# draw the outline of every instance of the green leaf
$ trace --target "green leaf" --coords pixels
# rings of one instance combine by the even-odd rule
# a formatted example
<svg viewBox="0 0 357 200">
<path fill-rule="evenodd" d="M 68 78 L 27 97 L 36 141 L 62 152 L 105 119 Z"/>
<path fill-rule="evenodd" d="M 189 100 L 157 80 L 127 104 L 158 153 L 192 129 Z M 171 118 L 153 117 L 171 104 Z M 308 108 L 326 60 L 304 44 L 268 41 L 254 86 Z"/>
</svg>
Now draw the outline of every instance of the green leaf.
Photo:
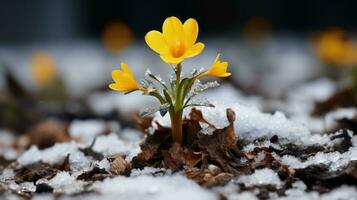
<svg viewBox="0 0 357 200">
<path fill-rule="evenodd" d="M 171 105 L 169 106 L 173 106 L 172 98 L 171 97 L 167 90 L 164 89 L 163 92 L 167 103 Z"/>
<path fill-rule="evenodd" d="M 161 104 L 163 104 L 167 103 L 164 97 L 160 96 L 162 95 L 156 91 L 153 91 L 148 94 L 149 95 L 157 98 Z"/>
</svg>

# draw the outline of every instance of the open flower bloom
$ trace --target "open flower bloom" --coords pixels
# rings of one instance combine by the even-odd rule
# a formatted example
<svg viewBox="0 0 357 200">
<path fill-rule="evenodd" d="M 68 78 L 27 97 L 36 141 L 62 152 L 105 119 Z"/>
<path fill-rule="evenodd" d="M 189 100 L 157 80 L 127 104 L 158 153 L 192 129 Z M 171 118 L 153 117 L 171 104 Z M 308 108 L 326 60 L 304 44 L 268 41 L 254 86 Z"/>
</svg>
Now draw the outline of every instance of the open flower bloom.
<svg viewBox="0 0 357 200">
<path fill-rule="evenodd" d="M 114 81 L 114 83 L 110 84 L 109 87 L 110 88 L 117 91 L 128 93 L 132 91 L 139 90 L 146 91 L 146 89 L 139 85 L 136 81 L 130 69 L 125 63 L 121 63 L 121 66 L 122 70 L 113 70 L 112 73 L 112 78 Z"/>
<path fill-rule="evenodd" d="M 231 73 L 229 72 L 227 72 L 228 62 L 222 62 L 219 60 L 220 54 L 218 54 L 214 62 L 211 66 L 210 69 L 203 73 L 200 77 L 208 76 L 223 77 L 227 77 L 231 75 Z"/>
<path fill-rule="evenodd" d="M 164 21 L 162 29 L 162 33 L 154 30 L 147 33 L 145 37 L 145 41 L 152 50 L 159 54 L 163 61 L 169 64 L 177 64 L 181 62 L 186 58 L 193 57 L 201 53 L 204 48 L 204 43 L 196 43 L 197 38 L 198 34 L 198 25 L 196 20 L 192 18 L 186 20 L 184 24 L 176 17 L 169 17 Z"/>
</svg>

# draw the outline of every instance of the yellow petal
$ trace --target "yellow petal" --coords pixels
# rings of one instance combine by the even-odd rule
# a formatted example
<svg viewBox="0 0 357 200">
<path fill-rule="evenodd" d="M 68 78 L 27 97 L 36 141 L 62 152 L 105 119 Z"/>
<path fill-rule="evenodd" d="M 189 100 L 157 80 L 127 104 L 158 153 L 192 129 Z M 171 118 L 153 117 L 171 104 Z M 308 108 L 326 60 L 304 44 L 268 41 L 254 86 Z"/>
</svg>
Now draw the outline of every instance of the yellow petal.
<svg viewBox="0 0 357 200">
<path fill-rule="evenodd" d="M 119 80 L 120 80 L 120 76 L 122 72 L 123 73 L 122 71 L 118 70 L 113 70 L 112 73 L 112 78 L 115 82 Z"/>
<path fill-rule="evenodd" d="M 171 45 L 173 45 L 178 41 L 184 41 L 185 35 L 182 23 L 179 19 L 173 16 L 171 17 L 169 17 L 164 21 L 162 29 L 163 33 L 163 36 L 167 42 Z"/>
<path fill-rule="evenodd" d="M 196 20 L 192 18 L 186 20 L 183 26 L 185 35 L 185 40 L 187 48 L 189 48 L 196 42 L 198 34 L 198 24 Z"/>
<path fill-rule="evenodd" d="M 170 55 L 160 55 L 161 59 L 165 62 L 169 64 L 177 64 L 183 61 L 185 59 L 182 57 L 176 58 Z"/>
<path fill-rule="evenodd" d="M 129 74 L 133 76 L 133 75 L 130 69 L 127 64 L 126 64 L 122 62 L 120 65 L 122 69 L 123 72 Z"/>
<path fill-rule="evenodd" d="M 160 54 L 167 54 L 168 50 L 169 52 L 169 47 L 163 36 L 163 34 L 158 31 L 149 31 L 145 36 L 145 40 L 148 46 L 157 53 Z"/>
<path fill-rule="evenodd" d="M 204 48 L 205 47 L 203 43 L 197 43 L 195 44 L 188 49 L 185 54 L 184 57 L 188 58 L 193 57 L 201 53 Z"/>
<path fill-rule="evenodd" d="M 110 89 L 118 91 L 124 91 L 122 87 L 118 84 L 114 83 L 111 83 L 109 86 Z"/>
<path fill-rule="evenodd" d="M 223 74 L 222 74 L 219 76 L 217 77 L 226 77 L 231 76 L 231 73 L 227 72 Z"/>
</svg>

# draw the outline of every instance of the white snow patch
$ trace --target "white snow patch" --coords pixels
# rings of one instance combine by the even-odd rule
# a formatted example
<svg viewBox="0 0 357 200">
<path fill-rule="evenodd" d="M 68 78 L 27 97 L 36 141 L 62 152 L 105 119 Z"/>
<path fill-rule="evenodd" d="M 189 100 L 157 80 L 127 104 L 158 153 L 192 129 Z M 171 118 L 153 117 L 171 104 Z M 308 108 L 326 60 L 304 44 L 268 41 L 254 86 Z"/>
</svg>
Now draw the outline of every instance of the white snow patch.
<svg viewBox="0 0 357 200">
<path fill-rule="evenodd" d="M 152 175 L 159 172 L 164 172 L 166 174 L 170 174 L 172 173 L 171 170 L 169 170 L 162 168 L 146 167 L 142 168 L 144 169 L 132 169 L 130 176 L 133 177 L 145 175 Z"/>
<path fill-rule="evenodd" d="M 124 129 L 120 132 L 119 137 L 124 140 L 130 142 L 139 142 L 141 141 L 143 137 L 143 133 L 138 130 L 130 128 L 126 128 Z"/>
<path fill-rule="evenodd" d="M 3 170 L 0 176 L 0 181 L 2 182 L 6 182 L 4 181 L 10 180 L 14 178 L 15 174 L 13 170 L 14 169 L 11 169 L 7 168 Z"/>
<path fill-rule="evenodd" d="M 212 102 L 217 100 L 217 97 L 225 97 L 220 100 L 221 103 L 228 104 L 239 103 L 242 105 L 249 106 L 253 106 L 258 108 L 261 109 L 263 108 L 263 100 L 261 97 L 255 96 L 246 96 L 239 91 L 239 90 L 235 88 L 230 84 L 223 84 L 216 88 L 213 88 L 204 92 L 204 93 L 198 95 L 197 98 L 202 97 L 206 98 L 208 101 Z"/>
<path fill-rule="evenodd" d="M 96 93 L 90 95 L 88 99 L 88 103 L 91 108 L 96 114 L 101 115 L 109 114 L 111 112 L 116 111 L 120 113 L 124 117 L 130 119 L 133 113 L 139 111 L 144 108 L 157 105 L 156 99 L 152 97 L 148 96 L 144 96 L 139 92 L 135 92 L 128 95 L 124 95 L 120 93 L 113 91 L 106 92 Z"/>
<path fill-rule="evenodd" d="M 229 200 L 258 200 L 254 193 L 250 192 L 244 192 L 238 193 L 239 186 L 233 183 L 234 182 L 230 182 L 224 186 L 213 188 L 214 191 L 223 195 Z"/>
<path fill-rule="evenodd" d="M 0 128 L 0 147 L 7 146 L 11 146 L 13 143 L 15 139 L 14 134 L 13 134 L 10 132 L 6 130 L 1 130 Z"/>
<path fill-rule="evenodd" d="M 246 185 L 247 186 L 262 185 L 266 185 L 271 184 L 269 185 L 274 185 L 278 186 L 278 187 L 282 185 L 282 182 L 278 176 L 278 174 L 272 170 L 270 169 L 264 168 L 266 169 L 261 169 L 255 170 L 255 172 L 253 174 L 249 175 L 244 175 L 239 177 L 236 181 L 238 183 L 242 183 Z"/>
<path fill-rule="evenodd" d="M 282 149 L 280 145 L 276 144 L 273 143 L 268 140 L 264 140 L 263 142 L 258 142 L 250 143 L 242 148 L 246 152 L 250 152 L 254 150 L 254 148 L 259 147 L 267 147 L 269 148 L 270 146 L 276 149 L 280 150 Z"/>
<path fill-rule="evenodd" d="M 116 134 L 113 133 L 106 136 L 101 136 L 97 137 L 96 141 L 93 147 L 93 150 L 97 152 L 103 153 L 106 157 L 118 154 L 120 155 L 127 156 L 125 160 L 129 161 L 141 151 L 139 144 L 139 141 L 133 142 L 125 141 L 120 139 Z"/>
<path fill-rule="evenodd" d="M 236 114 L 236 120 L 234 123 L 235 130 L 239 138 L 242 138 L 246 140 L 252 141 L 257 138 L 262 137 L 270 138 L 275 135 L 277 135 L 282 143 L 286 142 L 290 142 L 303 145 L 322 144 L 328 143 L 330 141 L 328 136 L 320 135 L 317 134 L 313 135 L 307 127 L 297 122 L 292 121 L 286 118 L 284 114 L 280 112 L 275 112 L 274 114 L 264 113 L 260 112 L 257 108 L 244 106 L 237 103 L 229 105 L 225 105 L 218 102 L 213 102 L 215 108 L 199 107 L 196 108 L 201 110 L 204 118 L 218 128 L 223 128 L 229 125 L 226 115 L 226 109 L 230 108 L 234 110 Z M 168 114 L 162 117 L 157 113 L 154 119 L 152 125 L 154 129 L 158 127 L 154 122 L 155 121 L 159 122 L 161 125 L 169 127 L 171 125 Z M 190 109 L 185 110 L 185 115 L 188 116 Z"/>
<path fill-rule="evenodd" d="M 331 80 L 327 78 L 322 78 L 300 86 L 292 90 L 288 93 L 288 99 L 290 100 L 302 102 L 309 103 L 317 101 L 323 101 L 330 97 L 336 90 L 337 89 L 336 84 L 336 83 Z"/>
<path fill-rule="evenodd" d="M 332 171 L 336 171 L 343 167 L 347 165 L 352 161 L 357 161 L 357 147 L 350 147 L 348 151 L 344 152 L 345 153 L 333 152 L 327 153 L 319 152 L 313 156 L 309 157 L 306 161 L 302 161 L 299 159 L 295 157 L 290 155 L 286 155 L 281 158 L 280 158 L 275 154 L 273 154 L 275 158 L 281 159 L 282 163 L 287 165 L 293 168 L 305 168 L 311 165 L 316 165 L 321 164 L 328 165 L 330 170 Z"/>
<path fill-rule="evenodd" d="M 62 162 L 67 155 L 68 154 L 73 154 L 77 151 L 77 145 L 76 143 L 72 141 L 72 142 L 56 144 L 53 147 L 42 150 L 39 150 L 37 146 L 32 146 L 20 156 L 17 160 L 17 162 L 21 165 L 26 165 L 34 163 L 40 161 L 51 164 L 56 164 Z"/>
<path fill-rule="evenodd" d="M 357 109 L 352 107 L 353 108 L 341 108 L 330 112 L 325 115 L 325 123 L 327 128 L 333 128 L 335 125 L 336 127 L 336 121 L 344 118 L 348 119 L 352 119 L 357 116 Z"/>
<path fill-rule="evenodd" d="M 279 197 L 277 196 L 269 198 L 272 200 L 299 200 L 303 199 L 308 200 L 357 200 L 357 188 L 355 187 L 342 185 L 341 187 L 334 189 L 331 191 L 326 193 L 320 194 L 316 191 L 308 192 L 305 191 L 307 187 L 306 186 L 303 182 L 299 181 L 294 183 L 293 182 L 293 187 L 285 192 L 286 196 L 283 196 Z"/>
<path fill-rule="evenodd" d="M 194 182 L 186 178 L 182 175 L 177 174 L 175 175 L 155 177 L 149 176 L 129 177 L 131 178 L 119 176 L 112 179 L 106 179 L 102 182 L 95 182 L 91 188 L 101 193 L 104 199 L 110 199 L 105 196 L 115 197 L 119 197 L 122 199 L 143 200 L 141 199 L 154 200 L 166 199 L 175 200 L 187 199 L 204 200 L 217 200 L 218 196 L 212 192 L 208 190 L 201 187 Z"/>
<path fill-rule="evenodd" d="M 91 142 L 95 136 L 96 136 L 102 133 L 106 128 L 106 124 L 104 121 L 98 120 L 75 120 L 71 122 L 71 123 L 68 130 L 71 137 L 79 140 L 85 143 Z"/>
<path fill-rule="evenodd" d="M 97 163 L 97 164 L 100 169 L 103 169 L 107 171 L 108 172 L 109 172 L 111 167 L 111 163 L 109 162 L 107 158 L 102 159 L 100 162 Z"/>
<path fill-rule="evenodd" d="M 72 194 L 77 193 L 82 191 L 85 184 L 83 181 L 77 180 L 76 181 L 76 177 L 72 176 L 67 172 L 58 172 L 56 176 L 49 180 L 48 183 L 52 188 L 53 186 L 54 192 L 55 192 L 67 194 Z"/>
</svg>

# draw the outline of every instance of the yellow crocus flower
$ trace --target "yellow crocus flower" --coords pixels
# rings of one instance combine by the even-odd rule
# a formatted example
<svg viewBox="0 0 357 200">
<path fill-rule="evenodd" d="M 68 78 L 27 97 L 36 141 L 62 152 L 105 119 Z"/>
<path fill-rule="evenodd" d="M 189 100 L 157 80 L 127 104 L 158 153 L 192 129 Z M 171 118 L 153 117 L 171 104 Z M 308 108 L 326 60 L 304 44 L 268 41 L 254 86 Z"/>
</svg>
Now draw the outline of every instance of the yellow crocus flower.
<svg viewBox="0 0 357 200">
<path fill-rule="evenodd" d="M 164 22 L 162 28 L 162 33 L 158 31 L 154 30 L 147 33 L 145 37 L 145 41 L 151 49 L 160 55 L 161 59 L 165 62 L 169 64 L 177 64 L 182 62 L 186 58 L 190 58 L 195 56 L 201 53 L 204 48 L 204 44 L 199 42 L 197 44 L 196 42 L 198 34 L 198 24 L 196 20 L 192 18 L 186 20 L 184 24 L 176 17 L 172 16 L 167 18 Z"/>
<path fill-rule="evenodd" d="M 229 72 L 227 72 L 228 64 L 228 62 L 222 62 L 219 60 L 220 54 L 218 54 L 214 62 L 211 66 L 209 70 L 208 70 L 199 76 L 201 77 L 208 76 L 223 77 L 227 77 L 231 75 L 231 73 Z"/>
<path fill-rule="evenodd" d="M 33 54 L 31 58 L 31 67 L 32 75 L 36 84 L 39 86 L 43 86 L 47 84 L 52 80 L 54 79 L 56 75 L 55 62 L 54 58 L 48 53 L 43 51 L 41 51 Z"/>
<path fill-rule="evenodd" d="M 114 90 L 127 93 L 137 90 L 146 91 L 146 88 L 143 87 L 138 84 L 135 79 L 129 67 L 125 63 L 121 63 L 121 70 L 113 70 L 112 73 L 112 79 L 115 81 L 109 85 L 109 88 Z"/>
</svg>

